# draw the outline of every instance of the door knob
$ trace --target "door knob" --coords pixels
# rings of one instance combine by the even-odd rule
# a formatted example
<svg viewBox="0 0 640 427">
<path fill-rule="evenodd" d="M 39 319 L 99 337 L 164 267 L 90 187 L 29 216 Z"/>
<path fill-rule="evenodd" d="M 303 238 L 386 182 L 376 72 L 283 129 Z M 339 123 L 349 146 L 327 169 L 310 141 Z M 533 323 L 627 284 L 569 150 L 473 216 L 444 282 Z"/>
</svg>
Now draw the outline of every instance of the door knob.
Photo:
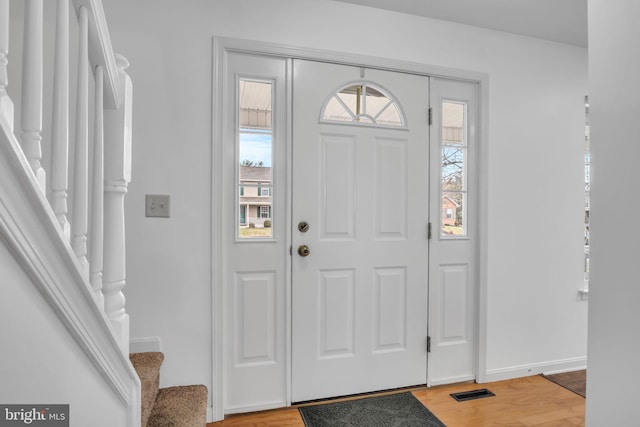
<svg viewBox="0 0 640 427">
<path fill-rule="evenodd" d="M 298 254 L 302 257 L 307 257 L 309 254 L 310 256 L 310 250 L 308 246 L 306 245 L 300 245 L 298 248 Z"/>
</svg>

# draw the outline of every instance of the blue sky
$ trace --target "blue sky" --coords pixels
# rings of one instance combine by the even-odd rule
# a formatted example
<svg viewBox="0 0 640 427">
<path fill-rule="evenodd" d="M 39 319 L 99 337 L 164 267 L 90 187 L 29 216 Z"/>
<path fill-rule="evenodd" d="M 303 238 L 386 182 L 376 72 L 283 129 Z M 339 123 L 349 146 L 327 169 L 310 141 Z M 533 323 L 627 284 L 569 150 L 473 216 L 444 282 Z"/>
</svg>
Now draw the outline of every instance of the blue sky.
<svg viewBox="0 0 640 427">
<path fill-rule="evenodd" d="M 262 161 L 265 167 L 272 167 L 272 149 L 271 147 L 272 137 L 271 133 L 256 133 L 253 131 L 250 133 L 246 133 L 241 131 L 239 137 L 239 161 L 250 160 L 256 162 L 256 163 Z"/>
</svg>

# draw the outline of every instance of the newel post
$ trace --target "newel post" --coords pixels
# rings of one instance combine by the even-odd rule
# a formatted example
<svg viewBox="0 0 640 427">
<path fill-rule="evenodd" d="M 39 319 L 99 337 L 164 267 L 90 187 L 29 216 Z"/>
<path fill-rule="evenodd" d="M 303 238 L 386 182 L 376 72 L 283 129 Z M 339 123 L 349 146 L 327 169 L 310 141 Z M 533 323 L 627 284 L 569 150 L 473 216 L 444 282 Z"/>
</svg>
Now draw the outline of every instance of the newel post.
<svg viewBox="0 0 640 427">
<path fill-rule="evenodd" d="M 104 241 L 103 288 L 105 311 L 119 340 L 123 353 L 129 354 L 129 316 L 126 312 L 123 290 L 126 284 L 125 245 L 125 219 L 124 202 L 128 184 L 131 179 L 132 109 L 132 82 L 125 70 L 129 65 L 128 61 L 120 55 L 116 55 L 119 71 L 119 89 L 122 102 L 117 110 L 104 110 L 104 157 L 105 161 L 104 172 Z"/>
</svg>

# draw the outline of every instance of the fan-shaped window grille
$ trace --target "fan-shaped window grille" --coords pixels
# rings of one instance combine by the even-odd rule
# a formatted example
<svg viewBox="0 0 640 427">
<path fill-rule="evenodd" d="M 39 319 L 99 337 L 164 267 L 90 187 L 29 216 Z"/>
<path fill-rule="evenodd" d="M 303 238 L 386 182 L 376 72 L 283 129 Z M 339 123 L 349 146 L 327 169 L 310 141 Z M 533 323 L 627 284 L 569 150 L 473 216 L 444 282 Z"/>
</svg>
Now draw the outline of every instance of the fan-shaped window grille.
<svg viewBox="0 0 640 427">
<path fill-rule="evenodd" d="M 321 117 L 321 122 L 332 122 L 390 127 L 405 127 L 406 125 L 402 111 L 396 100 L 387 92 L 374 84 L 367 82 L 358 82 L 349 84 L 327 99 L 323 107 Z"/>
</svg>

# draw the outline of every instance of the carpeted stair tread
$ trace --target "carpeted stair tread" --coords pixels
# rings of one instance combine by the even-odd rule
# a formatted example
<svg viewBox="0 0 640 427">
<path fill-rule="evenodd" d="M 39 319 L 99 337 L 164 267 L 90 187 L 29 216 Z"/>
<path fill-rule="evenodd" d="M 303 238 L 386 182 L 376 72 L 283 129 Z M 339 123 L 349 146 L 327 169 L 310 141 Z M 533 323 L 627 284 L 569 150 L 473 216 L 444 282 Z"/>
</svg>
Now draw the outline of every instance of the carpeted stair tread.
<svg viewBox="0 0 640 427">
<path fill-rule="evenodd" d="M 206 424 L 206 412 L 208 396 L 208 391 L 205 385 L 192 385 L 190 386 L 179 386 L 160 389 L 156 398 L 156 402 L 148 423 L 148 427 L 204 427 Z"/>
<path fill-rule="evenodd" d="M 152 412 L 155 403 L 159 388 L 159 382 L 160 368 L 164 359 L 163 353 L 159 352 L 145 352 L 143 353 L 136 353 L 130 354 L 130 360 L 136 371 L 141 381 L 141 403 L 142 407 L 141 414 L 141 427 L 147 426 L 148 420 Z"/>
</svg>

